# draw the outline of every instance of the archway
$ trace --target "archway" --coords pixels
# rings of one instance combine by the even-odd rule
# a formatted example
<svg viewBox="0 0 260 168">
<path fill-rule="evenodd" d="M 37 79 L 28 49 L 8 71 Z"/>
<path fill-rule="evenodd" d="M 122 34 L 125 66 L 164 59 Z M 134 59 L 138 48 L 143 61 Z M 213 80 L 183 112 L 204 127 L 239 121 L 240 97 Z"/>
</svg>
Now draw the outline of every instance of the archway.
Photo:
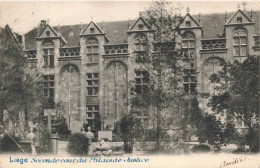
<svg viewBox="0 0 260 168">
<path fill-rule="evenodd" d="M 121 62 L 116 61 L 114 62 L 109 63 L 105 70 L 104 77 L 104 94 L 105 98 L 104 103 L 105 104 L 104 111 L 104 127 L 108 129 L 113 129 L 114 123 L 116 121 L 120 119 L 127 111 L 127 69 L 125 65 Z"/>
</svg>

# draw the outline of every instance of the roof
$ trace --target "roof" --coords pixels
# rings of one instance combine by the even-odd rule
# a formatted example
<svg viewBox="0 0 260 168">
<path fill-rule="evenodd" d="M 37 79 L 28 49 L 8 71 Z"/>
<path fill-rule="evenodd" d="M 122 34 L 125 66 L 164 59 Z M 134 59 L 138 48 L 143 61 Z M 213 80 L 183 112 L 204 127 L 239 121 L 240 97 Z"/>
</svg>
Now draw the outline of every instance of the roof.
<svg viewBox="0 0 260 168">
<path fill-rule="evenodd" d="M 127 30 L 128 32 L 130 26 L 134 24 L 135 20 L 132 20 L 128 21 L 122 21 L 110 22 L 96 23 L 99 27 L 104 29 L 102 31 L 106 34 L 111 41 L 110 42 L 111 44 L 122 43 L 127 43 Z M 59 26 L 59 30 L 61 34 L 67 42 L 66 47 L 70 47 L 79 46 L 80 39 L 80 35 L 81 31 L 89 24 L 78 24 L 76 25 L 71 25 Z M 31 49 L 36 49 L 36 42 L 35 37 L 37 37 L 37 28 L 32 29 L 32 30 L 25 34 L 25 48 L 26 50 Z M 57 30 L 57 27 L 53 27 L 53 28 Z"/>
<path fill-rule="evenodd" d="M 214 14 L 201 15 L 200 20 L 200 25 L 203 26 L 203 39 L 206 39 L 217 38 L 223 34 L 224 32 L 224 26 L 229 19 L 233 16 L 235 12 L 231 12 L 233 13 L 227 13 L 227 18 L 225 22 L 225 15 L 224 13 Z M 255 24 L 255 33 L 260 34 L 259 32 L 260 28 L 260 11 L 254 11 L 252 12 L 255 19 L 252 19 Z M 197 15 L 193 16 L 195 20 L 199 22 L 199 17 L 200 16 Z M 250 16 L 250 11 L 246 12 L 243 12 L 248 16 Z"/>
<path fill-rule="evenodd" d="M 10 25 L 6 25 L 5 28 L 0 28 L 0 32 L 1 36 L 9 35 L 11 36 L 7 36 L 12 38 L 8 40 L 13 40 L 13 41 L 17 46 L 20 50 L 22 50 L 21 41 L 21 36 L 19 34 L 15 33 L 13 33 L 10 27 L 8 26 Z M 1 39 L 0 41 L 0 45 L 4 42 L 1 40 L 4 40 L 0 38 Z"/>
<path fill-rule="evenodd" d="M 227 21 L 233 16 L 235 12 L 227 13 L 227 18 L 225 21 L 225 13 L 215 14 L 205 14 L 200 16 L 198 15 L 191 15 L 196 21 L 199 25 L 203 26 L 202 31 L 203 29 L 203 39 L 216 38 L 221 37 L 224 32 L 224 26 Z M 109 22 L 97 23 L 97 24 L 107 36 L 111 40 L 110 43 L 112 44 L 123 43 L 127 43 L 127 32 L 132 25 L 137 21 L 135 20 L 131 20 L 129 21 L 121 21 Z M 79 36 L 82 30 L 87 27 L 87 24 L 76 24 L 78 25 L 73 25 L 59 26 L 60 33 L 64 38 L 67 42 L 66 47 L 72 47 L 79 46 Z M 37 37 L 37 28 L 34 29 L 25 34 L 25 49 L 36 49 L 36 42 L 35 37 Z M 260 11 L 253 11 L 253 16 L 256 18 L 252 20 L 255 22 L 255 33 L 259 34 L 260 27 L 259 23 L 260 17 Z M 251 16 L 249 11 L 244 13 L 248 16 Z M 53 27 L 53 28 L 57 30 L 57 27 Z"/>
</svg>

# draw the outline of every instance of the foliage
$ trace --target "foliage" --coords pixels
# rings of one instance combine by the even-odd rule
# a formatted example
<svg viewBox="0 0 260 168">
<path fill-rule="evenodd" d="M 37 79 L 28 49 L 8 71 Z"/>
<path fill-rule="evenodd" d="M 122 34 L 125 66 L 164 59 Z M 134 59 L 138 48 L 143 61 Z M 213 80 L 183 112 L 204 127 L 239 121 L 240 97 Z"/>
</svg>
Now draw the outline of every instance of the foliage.
<svg viewBox="0 0 260 168">
<path fill-rule="evenodd" d="M 137 55 L 147 59 L 133 60 L 136 67 L 136 73 L 142 73 L 144 85 L 140 88 L 135 85 L 136 81 L 131 83 L 130 82 L 132 112 L 142 117 L 148 117 L 155 129 L 156 151 L 160 151 L 160 146 L 162 127 L 168 127 L 167 123 L 172 123 L 180 117 L 183 110 L 181 101 L 183 94 L 181 87 L 179 83 L 182 79 L 181 50 L 175 42 L 176 35 L 173 30 L 174 26 L 172 23 L 177 20 L 172 20 L 174 11 L 170 9 L 170 3 L 162 1 L 160 2 L 156 2 L 147 10 L 142 13 L 143 17 L 148 23 L 154 31 L 152 35 L 137 34 L 140 36 L 144 36 L 147 38 L 137 39 L 144 49 L 143 51 L 135 51 Z"/>
<path fill-rule="evenodd" d="M 135 138 L 141 137 L 142 129 L 140 124 L 140 120 L 133 114 L 129 114 L 121 118 L 120 123 L 120 130 L 122 134 L 124 143 L 124 149 L 126 153 L 132 153 L 134 141 L 134 137 Z"/>
<path fill-rule="evenodd" d="M 20 138 L 16 136 L 13 135 L 8 136 L 10 135 L 5 134 L 4 135 L 1 139 L 0 142 L 0 146 L 1 146 L 0 148 L 1 152 L 21 152 L 21 150 L 14 141 L 14 140 L 18 143 L 20 140 Z M 10 136 L 12 136 L 13 139 L 10 138 Z"/>
<path fill-rule="evenodd" d="M 71 135 L 71 131 L 68 128 L 68 124 L 67 126 L 66 119 L 64 117 L 61 117 L 57 118 L 55 121 L 54 119 L 53 126 L 54 127 L 55 127 L 60 139 L 63 140 L 67 140 L 67 138 Z"/>
<path fill-rule="evenodd" d="M 40 105 L 42 101 L 42 91 L 41 87 L 38 82 L 40 81 L 40 75 L 37 70 L 33 70 L 26 65 L 26 59 L 23 52 L 21 47 L 17 44 L 15 39 L 12 34 L 10 29 L 7 25 L 4 31 L 0 35 L 1 42 L 0 57 L 0 99 L 1 115 L 5 109 L 8 113 L 8 118 L 17 125 L 20 132 L 22 132 L 25 138 L 25 134 L 20 127 L 19 122 L 22 122 L 22 118 L 19 118 L 19 113 L 23 111 L 27 114 L 26 116 L 28 117 L 25 121 L 34 117 L 34 112 L 36 107 Z M 0 122 L 2 122 L 3 116 L 1 116 Z"/>
<path fill-rule="evenodd" d="M 235 61 L 234 63 L 228 63 L 225 71 L 220 72 L 217 74 L 219 79 L 214 81 L 220 85 L 216 87 L 217 91 L 217 95 L 212 95 L 209 105 L 216 114 L 225 115 L 232 120 L 232 118 L 239 117 L 244 122 L 246 127 L 248 127 L 248 132 L 244 138 L 247 145 L 249 145 L 251 150 L 253 151 L 257 149 L 258 136 L 257 135 L 258 131 L 259 117 L 259 64 L 259 56 L 248 56 L 246 60 L 242 62 Z"/>
<path fill-rule="evenodd" d="M 88 152 L 88 146 L 89 146 L 88 142 L 88 138 L 84 135 L 81 133 L 74 133 L 69 137 L 68 142 L 68 144 L 67 149 L 70 154 L 79 155 L 86 155 Z"/>
</svg>

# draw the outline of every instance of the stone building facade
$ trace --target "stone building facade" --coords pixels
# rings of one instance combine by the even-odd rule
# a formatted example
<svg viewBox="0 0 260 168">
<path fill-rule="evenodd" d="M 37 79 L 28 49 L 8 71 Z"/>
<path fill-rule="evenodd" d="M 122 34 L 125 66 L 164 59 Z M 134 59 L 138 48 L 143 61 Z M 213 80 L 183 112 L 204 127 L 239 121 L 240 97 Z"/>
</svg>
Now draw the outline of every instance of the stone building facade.
<svg viewBox="0 0 260 168">
<path fill-rule="evenodd" d="M 154 35 L 154 31 L 141 15 L 136 21 L 129 21 L 109 22 L 97 24 L 92 21 L 87 25 L 77 25 L 52 27 L 43 20 L 38 27 L 25 34 L 24 44 L 28 65 L 36 67 L 43 73 L 44 83 L 44 94 L 47 104 L 46 109 L 52 110 L 55 103 L 61 103 L 64 107 L 66 119 L 70 129 L 74 132 L 80 131 L 84 124 L 88 124 L 98 130 L 109 129 L 113 129 L 114 122 L 118 120 L 125 114 L 129 113 L 130 109 L 129 105 L 129 82 L 136 79 L 142 83 L 142 74 L 135 73 L 135 67 L 139 64 L 130 62 L 134 59 L 136 50 L 141 50 L 136 41 L 140 34 L 145 35 L 149 41 L 153 41 Z M 209 81 L 209 77 L 212 73 L 216 72 L 229 61 L 240 60 L 244 59 L 249 55 L 259 54 L 259 26 L 254 17 L 260 16 L 240 10 L 232 14 L 218 14 L 202 16 L 193 16 L 187 13 L 175 28 L 179 29 L 181 33 L 180 40 L 182 44 L 184 52 L 184 59 L 188 59 L 192 66 L 186 69 L 195 75 L 188 78 L 184 77 L 183 88 L 186 93 L 210 93 L 214 92 L 214 87 Z M 200 100 L 200 108 L 208 112 L 207 100 Z"/>
</svg>

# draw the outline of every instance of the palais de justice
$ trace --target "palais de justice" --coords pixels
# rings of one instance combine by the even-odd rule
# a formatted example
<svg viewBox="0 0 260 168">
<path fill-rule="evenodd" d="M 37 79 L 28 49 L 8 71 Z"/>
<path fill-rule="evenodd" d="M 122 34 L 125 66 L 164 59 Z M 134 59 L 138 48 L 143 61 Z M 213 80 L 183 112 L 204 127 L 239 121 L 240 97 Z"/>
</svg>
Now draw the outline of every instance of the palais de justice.
<svg viewBox="0 0 260 168">
<path fill-rule="evenodd" d="M 79 132 L 85 123 L 99 130 L 108 129 L 113 129 L 114 123 L 120 119 L 123 114 L 130 113 L 131 109 L 129 105 L 129 81 L 136 81 L 136 87 L 141 87 L 144 81 L 142 72 L 136 72 L 134 67 L 139 63 L 135 61 L 139 51 L 143 50 L 142 45 L 137 42 L 137 38 L 144 37 L 152 41 L 154 37 L 154 30 L 141 15 L 137 20 L 96 23 L 92 20 L 88 25 L 83 24 L 53 27 L 44 20 L 41 21 L 38 27 L 26 33 L 23 39 L 23 44 L 29 66 L 38 68 L 43 75 L 44 85 L 44 96 L 47 101 L 46 112 L 54 110 L 54 106 L 57 102 L 63 105 L 65 113 L 64 115 L 68 124 L 70 130 L 74 132 Z M 214 93 L 214 85 L 210 83 L 209 78 L 211 74 L 220 70 L 228 61 L 232 62 L 236 60 L 242 61 L 249 55 L 259 54 L 259 15 L 254 12 L 239 10 L 233 13 L 201 15 L 192 16 L 189 12 L 181 19 L 175 18 L 174 28 L 180 31 L 179 37 L 184 53 L 184 59 L 189 60 L 190 66 L 185 69 L 193 74 L 186 78 L 184 74 L 183 88 L 186 93 Z M 200 108 L 206 112 L 210 110 L 207 106 L 207 100 L 201 100 L 199 104 Z M 243 123 L 238 126 L 243 127 Z"/>
</svg>

